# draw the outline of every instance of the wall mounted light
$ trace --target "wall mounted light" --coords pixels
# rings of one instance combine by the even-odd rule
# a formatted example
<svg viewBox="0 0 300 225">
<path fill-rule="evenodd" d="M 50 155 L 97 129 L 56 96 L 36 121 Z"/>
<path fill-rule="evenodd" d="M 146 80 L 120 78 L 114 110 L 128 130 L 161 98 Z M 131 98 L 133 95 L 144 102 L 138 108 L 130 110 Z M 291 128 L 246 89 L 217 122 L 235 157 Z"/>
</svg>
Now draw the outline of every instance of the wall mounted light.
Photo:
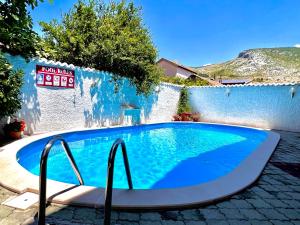
<svg viewBox="0 0 300 225">
<path fill-rule="evenodd" d="M 227 96 L 228 97 L 229 97 L 231 92 L 229 88 L 226 88 L 225 93 Z"/>
<path fill-rule="evenodd" d="M 291 87 L 290 91 L 291 97 L 292 98 L 295 96 L 296 92 L 296 88 L 295 87 Z"/>
<path fill-rule="evenodd" d="M 156 86 L 155 88 L 155 92 L 158 93 L 160 92 L 160 86 Z"/>
</svg>

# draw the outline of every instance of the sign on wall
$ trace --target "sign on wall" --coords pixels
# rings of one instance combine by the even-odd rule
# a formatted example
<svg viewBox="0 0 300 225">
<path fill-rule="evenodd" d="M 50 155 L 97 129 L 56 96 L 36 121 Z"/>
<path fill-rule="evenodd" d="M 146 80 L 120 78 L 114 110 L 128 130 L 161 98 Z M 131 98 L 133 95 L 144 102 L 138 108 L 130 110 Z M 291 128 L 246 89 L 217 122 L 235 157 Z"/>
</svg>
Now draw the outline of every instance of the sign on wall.
<svg viewBox="0 0 300 225">
<path fill-rule="evenodd" d="M 61 68 L 45 66 L 37 65 L 36 68 L 36 82 L 37 86 L 50 86 L 55 87 L 70 88 L 74 88 L 75 82 L 75 71 Z"/>
</svg>

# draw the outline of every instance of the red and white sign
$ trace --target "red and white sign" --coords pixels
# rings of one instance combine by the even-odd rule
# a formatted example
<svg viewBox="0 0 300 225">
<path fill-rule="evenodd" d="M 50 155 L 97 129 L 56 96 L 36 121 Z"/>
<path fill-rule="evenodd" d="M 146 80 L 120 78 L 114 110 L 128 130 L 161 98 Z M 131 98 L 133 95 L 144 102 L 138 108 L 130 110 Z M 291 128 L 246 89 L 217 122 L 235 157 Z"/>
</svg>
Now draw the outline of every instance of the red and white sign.
<svg viewBox="0 0 300 225">
<path fill-rule="evenodd" d="M 61 68 L 45 66 L 37 65 L 36 68 L 36 82 L 37 86 L 46 86 L 59 87 L 70 88 L 74 88 L 75 84 L 75 74 L 74 70 L 70 70 Z"/>
</svg>

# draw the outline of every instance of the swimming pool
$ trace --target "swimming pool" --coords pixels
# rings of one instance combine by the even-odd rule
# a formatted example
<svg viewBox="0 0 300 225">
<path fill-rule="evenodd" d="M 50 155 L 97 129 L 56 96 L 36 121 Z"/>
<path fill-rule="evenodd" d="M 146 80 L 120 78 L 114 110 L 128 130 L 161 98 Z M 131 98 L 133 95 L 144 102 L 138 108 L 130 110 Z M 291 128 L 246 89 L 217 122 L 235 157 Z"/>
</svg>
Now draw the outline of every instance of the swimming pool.
<svg viewBox="0 0 300 225">
<path fill-rule="evenodd" d="M 69 132 L 55 132 L 55 134 L 61 134 L 68 142 L 85 184 L 81 190 L 98 190 L 102 197 L 106 183 L 107 163 L 109 151 L 114 141 L 118 138 L 122 138 L 126 144 L 134 190 L 129 191 L 121 151 L 118 151 L 115 164 L 114 185 L 114 196 L 113 205 L 120 208 L 156 208 L 188 205 L 211 201 L 234 193 L 254 182 L 261 172 L 275 148 L 280 138 L 278 134 L 268 131 L 244 127 L 215 124 L 174 122 L 151 124 L 135 126 L 73 131 Z M 48 134 L 41 137 L 34 137 L 34 141 L 29 141 L 15 152 L 16 161 L 27 171 L 26 176 L 35 177 L 39 176 L 39 163 L 41 153 L 45 145 L 54 135 Z M 48 162 L 48 178 L 56 182 L 54 186 L 61 183 L 79 184 L 66 157 L 61 146 L 58 142 L 50 152 Z M 102 205 L 100 196 L 94 200 L 79 199 L 87 205 Z M 81 198 L 95 192 L 85 191 L 86 195 L 78 194 Z M 28 183 L 32 186 L 26 189 L 37 191 L 37 187 Z M 68 204 L 75 199 L 72 197 Z M 83 189 L 87 186 L 91 189 Z"/>
<path fill-rule="evenodd" d="M 106 183 L 107 163 L 108 155 L 113 142 L 118 138 L 122 138 L 126 145 L 132 176 L 134 189 L 147 189 L 174 188 L 194 185 L 210 181 L 225 175 L 234 169 L 267 138 L 266 132 L 252 129 L 204 124 L 165 123 L 167 124 L 149 125 L 90 131 L 63 134 L 69 145 L 86 185 L 101 187 L 105 187 Z M 58 181 L 77 184 L 77 180 L 60 143 L 57 143 L 50 152 L 48 163 L 48 178 Z M 21 165 L 35 175 L 39 175 L 39 164 L 41 153 L 49 138 L 47 138 L 24 147 L 17 153 L 17 160 Z M 124 188 L 128 187 L 121 151 L 118 151 L 115 164 L 114 188 Z"/>
</svg>

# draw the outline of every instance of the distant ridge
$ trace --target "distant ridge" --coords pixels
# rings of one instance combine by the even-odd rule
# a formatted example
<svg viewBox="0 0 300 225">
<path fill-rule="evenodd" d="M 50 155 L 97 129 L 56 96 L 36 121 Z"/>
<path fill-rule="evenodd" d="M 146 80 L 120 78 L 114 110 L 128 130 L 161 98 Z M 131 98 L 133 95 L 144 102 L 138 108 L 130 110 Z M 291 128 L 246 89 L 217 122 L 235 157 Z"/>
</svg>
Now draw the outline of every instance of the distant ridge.
<svg viewBox="0 0 300 225">
<path fill-rule="evenodd" d="M 220 79 L 250 79 L 254 82 L 274 83 L 291 82 L 300 82 L 300 48 L 292 47 L 284 47 L 280 48 L 262 48 L 245 50 L 240 53 L 237 58 L 223 63 L 204 66 L 195 68 L 199 73 L 211 78 Z"/>
</svg>

